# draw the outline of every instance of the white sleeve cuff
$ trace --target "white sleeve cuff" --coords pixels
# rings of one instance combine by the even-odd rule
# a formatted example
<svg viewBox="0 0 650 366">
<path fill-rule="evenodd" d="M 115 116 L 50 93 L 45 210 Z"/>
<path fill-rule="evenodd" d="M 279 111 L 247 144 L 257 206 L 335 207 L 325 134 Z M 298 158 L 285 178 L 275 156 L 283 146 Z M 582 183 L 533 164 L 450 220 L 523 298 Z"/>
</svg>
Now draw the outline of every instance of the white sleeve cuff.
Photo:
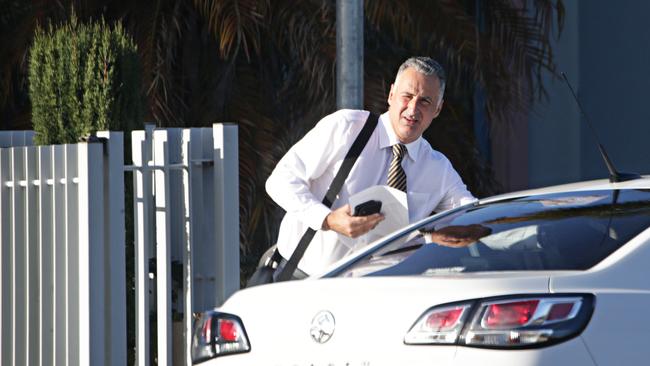
<svg viewBox="0 0 650 366">
<path fill-rule="evenodd" d="M 323 228 L 323 223 L 328 214 L 332 211 L 323 204 L 314 205 L 304 212 L 304 217 L 298 218 L 306 224 L 311 228 L 315 230 L 319 230 Z"/>
</svg>

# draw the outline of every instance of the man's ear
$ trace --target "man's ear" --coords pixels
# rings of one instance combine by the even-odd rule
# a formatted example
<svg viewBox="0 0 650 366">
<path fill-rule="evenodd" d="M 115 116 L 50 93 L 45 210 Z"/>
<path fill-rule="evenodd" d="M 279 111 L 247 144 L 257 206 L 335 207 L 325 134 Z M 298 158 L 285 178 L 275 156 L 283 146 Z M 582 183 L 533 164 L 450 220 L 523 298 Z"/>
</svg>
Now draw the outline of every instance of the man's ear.
<svg viewBox="0 0 650 366">
<path fill-rule="evenodd" d="M 441 111 L 442 107 L 444 103 L 444 99 L 441 99 L 438 104 L 436 111 L 434 113 L 434 117 L 432 118 L 437 118 Z"/>
<path fill-rule="evenodd" d="M 393 96 L 394 88 L 394 84 L 391 84 L 391 85 L 387 101 L 389 106 L 391 105 L 391 100 Z"/>
</svg>

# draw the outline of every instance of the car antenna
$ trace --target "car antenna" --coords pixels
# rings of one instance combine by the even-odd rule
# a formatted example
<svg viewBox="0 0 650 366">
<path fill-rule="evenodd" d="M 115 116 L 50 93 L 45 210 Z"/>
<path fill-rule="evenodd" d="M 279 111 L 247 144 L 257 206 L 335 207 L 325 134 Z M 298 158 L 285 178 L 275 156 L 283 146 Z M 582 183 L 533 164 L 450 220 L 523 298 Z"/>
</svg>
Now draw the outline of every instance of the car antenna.
<svg viewBox="0 0 650 366">
<path fill-rule="evenodd" d="M 580 102 L 565 73 L 561 71 L 561 74 L 566 84 L 570 90 L 574 99 L 578 106 L 581 113 L 588 125 L 597 142 L 600 153 L 610 174 L 609 181 L 613 183 L 627 181 L 641 178 L 641 175 L 637 173 L 628 173 L 618 172 L 613 165 L 600 141 L 596 132 L 588 117 L 584 111 Z"/>
</svg>

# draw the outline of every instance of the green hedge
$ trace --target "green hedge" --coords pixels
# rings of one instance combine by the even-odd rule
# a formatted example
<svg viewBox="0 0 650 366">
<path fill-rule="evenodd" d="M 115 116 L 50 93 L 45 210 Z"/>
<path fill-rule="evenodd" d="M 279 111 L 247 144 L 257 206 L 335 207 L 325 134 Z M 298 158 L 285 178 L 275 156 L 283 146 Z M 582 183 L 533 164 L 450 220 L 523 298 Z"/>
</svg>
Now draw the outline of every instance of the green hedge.
<svg viewBox="0 0 650 366">
<path fill-rule="evenodd" d="M 135 44 L 119 22 L 111 28 L 102 20 L 86 24 L 80 23 L 73 14 L 69 22 L 57 28 L 51 25 L 45 30 L 39 27 L 36 32 L 29 60 L 29 90 L 32 107 L 32 120 L 38 144 L 74 143 L 99 130 L 114 130 L 129 131 L 142 124 L 144 102 L 141 85 L 141 69 Z"/>
</svg>

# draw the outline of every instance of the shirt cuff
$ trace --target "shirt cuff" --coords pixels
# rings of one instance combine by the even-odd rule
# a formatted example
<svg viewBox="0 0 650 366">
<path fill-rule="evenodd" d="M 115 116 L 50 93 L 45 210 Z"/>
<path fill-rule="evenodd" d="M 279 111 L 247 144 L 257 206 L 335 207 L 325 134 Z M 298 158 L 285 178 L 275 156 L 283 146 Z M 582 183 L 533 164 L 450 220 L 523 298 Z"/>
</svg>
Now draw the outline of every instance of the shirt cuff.
<svg viewBox="0 0 650 366">
<path fill-rule="evenodd" d="M 317 204 L 319 205 L 315 205 L 306 212 L 304 214 L 304 218 L 300 218 L 303 222 L 316 231 L 321 230 L 323 226 L 323 222 L 327 216 L 331 211 L 329 208 L 322 204 Z"/>
<path fill-rule="evenodd" d="M 478 199 L 472 196 L 466 196 L 468 197 L 463 197 L 460 199 L 459 206 L 461 206 L 472 203 L 478 201 Z"/>
</svg>

